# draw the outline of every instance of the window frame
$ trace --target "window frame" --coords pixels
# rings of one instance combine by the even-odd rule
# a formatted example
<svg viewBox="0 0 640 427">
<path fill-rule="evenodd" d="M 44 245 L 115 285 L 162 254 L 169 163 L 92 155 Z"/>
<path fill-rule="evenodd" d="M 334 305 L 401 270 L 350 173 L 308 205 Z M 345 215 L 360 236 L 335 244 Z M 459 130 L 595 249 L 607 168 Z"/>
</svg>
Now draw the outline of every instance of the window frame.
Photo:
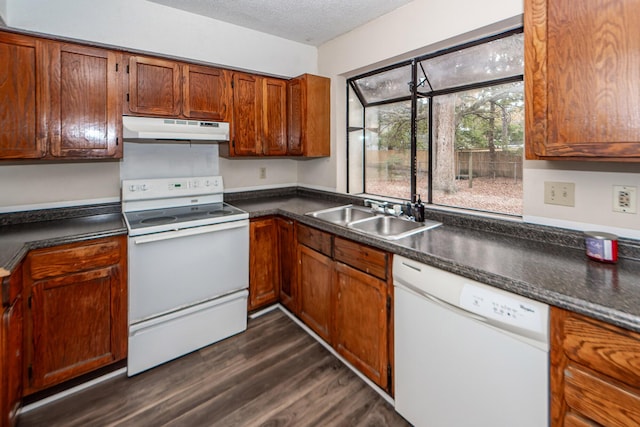
<svg viewBox="0 0 640 427">
<path fill-rule="evenodd" d="M 520 26 L 515 28 L 417 57 L 363 73 L 347 79 L 346 90 L 347 105 L 346 112 L 347 123 L 346 142 L 346 165 L 347 169 L 346 190 L 350 194 L 350 164 L 349 153 L 351 144 L 350 137 L 351 133 L 358 130 L 362 131 L 361 137 L 363 153 L 366 153 L 365 126 L 367 108 L 410 100 L 411 104 L 411 122 L 410 141 L 411 145 L 410 178 L 410 186 L 411 202 L 415 202 L 416 198 L 418 173 L 416 165 L 417 155 L 417 104 L 419 98 L 428 98 L 428 158 L 427 197 L 423 201 L 433 206 L 433 98 L 438 96 L 468 91 L 493 86 L 524 81 L 524 74 L 520 74 L 486 81 L 449 87 L 445 89 L 432 90 L 427 76 L 425 80 L 429 85 L 430 91 L 418 91 L 417 79 L 419 66 L 422 61 L 460 51 L 514 35 L 523 33 L 524 29 Z M 357 80 L 386 72 L 386 71 L 411 65 L 410 95 L 386 100 L 367 103 L 357 84 Z M 358 99 L 362 108 L 362 128 L 351 127 L 349 122 L 350 116 L 349 102 L 350 88 Z M 383 197 L 389 196 L 366 193 L 366 155 L 362 155 L 362 179 L 361 186 L 363 193 Z M 471 208 L 458 207 L 462 209 L 475 210 Z M 482 211 L 488 213 L 495 214 L 495 212 Z M 427 74 L 423 71 L 423 76 Z"/>
</svg>

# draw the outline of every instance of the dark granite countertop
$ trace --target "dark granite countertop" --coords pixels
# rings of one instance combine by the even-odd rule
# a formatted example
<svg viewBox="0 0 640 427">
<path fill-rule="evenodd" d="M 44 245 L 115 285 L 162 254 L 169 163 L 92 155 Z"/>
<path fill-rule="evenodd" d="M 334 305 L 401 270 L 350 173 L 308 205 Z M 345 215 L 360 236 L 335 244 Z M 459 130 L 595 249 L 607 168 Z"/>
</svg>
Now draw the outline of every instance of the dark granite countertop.
<svg viewBox="0 0 640 427">
<path fill-rule="evenodd" d="M 112 206 L 99 206 L 92 208 L 65 208 L 61 210 L 33 211 L 27 213 L 5 214 L 0 219 L 0 277 L 10 274 L 25 256 L 29 250 L 98 238 L 126 234 L 127 230 L 119 209 L 119 203 Z"/>
<path fill-rule="evenodd" d="M 582 248 L 582 233 L 512 221 L 471 218 L 467 215 L 427 210 L 427 218 L 443 222 L 442 226 L 404 239 L 389 241 L 320 220 L 304 214 L 313 211 L 351 203 L 361 204 L 362 199 L 343 195 L 294 188 L 259 192 L 257 198 L 255 193 L 225 194 L 225 200 L 248 212 L 251 218 L 273 215 L 281 215 L 340 236 L 369 245 L 521 295 L 546 303 L 574 311 L 617 325 L 640 332 L 640 241 L 620 239 L 620 260 L 614 265 L 599 263 L 588 259 Z M 20 262 L 29 250 L 97 238 L 126 234 L 126 228 L 118 204 L 0 215 L 0 276 L 9 274 Z"/>
<path fill-rule="evenodd" d="M 617 264 L 606 264 L 593 261 L 586 257 L 582 244 L 582 233 L 554 228 L 501 220 L 478 220 L 473 224 L 463 215 L 427 211 L 427 217 L 444 223 L 440 227 L 395 241 L 389 241 L 329 223 L 304 214 L 304 213 L 363 200 L 336 197 L 329 200 L 299 193 L 295 194 L 257 198 L 228 197 L 228 202 L 248 212 L 252 218 L 270 215 L 281 215 L 311 226 L 418 261 L 530 298 L 587 315 L 640 333 L 640 260 L 637 256 L 639 242 L 631 240 L 621 250 L 621 254 L 628 254 L 630 258 L 620 258 Z"/>
</svg>

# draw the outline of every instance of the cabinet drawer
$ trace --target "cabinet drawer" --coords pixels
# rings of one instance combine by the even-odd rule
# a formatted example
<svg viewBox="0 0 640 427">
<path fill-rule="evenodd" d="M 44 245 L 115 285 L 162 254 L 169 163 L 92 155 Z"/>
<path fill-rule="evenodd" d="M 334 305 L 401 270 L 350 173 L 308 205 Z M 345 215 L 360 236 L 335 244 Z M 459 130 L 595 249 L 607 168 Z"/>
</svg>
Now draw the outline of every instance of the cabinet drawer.
<svg viewBox="0 0 640 427">
<path fill-rule="evenodd" d="M 600 326 L 575 314 L 568 316 L 564 323 L 565 338 L 563 348 L 568 358 L 590 368 L 636 388 L 640 388 L 640 335 L 612 326 Z"/>
<path fill-rule="evenodd" d="M 564 373 L 565 377 L 565 400 L 570 408 L 603 425 L 627 426 L 640 425 L 640 396 L 639 391 L 621 384 L 608 381 L 599 375 L 573 364 L 569 364 Z"/>
<path fill-rule="evenodd" d="M 327 256 L 332 257 L 332 236 L 329 234 L 313 228 L 298 224 L 297 231 L 298 242 L 315 250 Z"/>
<path fill-rule="evenodd" d="M 112 265 L 116 264 L 120 261 L 121 247 L 121 239 L 114 238 L 112 239 L 102 239 L 89 242 L 76 243 L 53 248 L 41 249 L 31 252 L 28 257 L 29 273 L 32 280 L 39 280 L 66 274 L 79 272 Z"/>
<path fill-rule="evenodd" d="M 382 251 L 347 240 L 340 238 L 335 238 L 335 260 L 349 265 L 355 268 L 384 280 L 387 279 L 388 254 Z"/>
</svg>

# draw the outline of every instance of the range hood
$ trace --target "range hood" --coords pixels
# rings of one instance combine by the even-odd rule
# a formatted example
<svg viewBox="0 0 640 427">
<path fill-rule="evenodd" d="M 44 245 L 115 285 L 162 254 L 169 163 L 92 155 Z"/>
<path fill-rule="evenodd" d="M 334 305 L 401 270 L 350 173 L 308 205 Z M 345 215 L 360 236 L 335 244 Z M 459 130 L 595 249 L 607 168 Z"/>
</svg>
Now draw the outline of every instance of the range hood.
<svg viewBox="0 0 640 427">
<path fill-rule="evenodd" d="M 154 118 L 145 117 L 123 116 L 123 140 L 134 142 L 180 142 L 203 143 L 212 143 L 225 141 L 229 141 L 229 122 L 216 122 L 182 119 Z"/>
</svg>

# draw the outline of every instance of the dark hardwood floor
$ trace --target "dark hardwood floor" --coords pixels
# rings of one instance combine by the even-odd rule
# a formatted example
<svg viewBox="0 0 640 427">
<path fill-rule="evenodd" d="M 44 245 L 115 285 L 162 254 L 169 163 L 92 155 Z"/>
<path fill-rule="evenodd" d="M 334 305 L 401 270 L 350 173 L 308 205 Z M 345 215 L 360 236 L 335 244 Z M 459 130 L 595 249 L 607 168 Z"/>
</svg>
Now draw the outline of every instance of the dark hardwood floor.
<svg viewBox="0 0 640 427">
<path fill-rule="evenodd" d="M 131 378 L 120 376 L 42 407 L 19 416 L 19 427 L 42 426 L 300 426 L 405 426 L 409 425 L 387 402 L 283 313 L 278 309 L 250 321 L 248 331 Z"/>
</svg>

